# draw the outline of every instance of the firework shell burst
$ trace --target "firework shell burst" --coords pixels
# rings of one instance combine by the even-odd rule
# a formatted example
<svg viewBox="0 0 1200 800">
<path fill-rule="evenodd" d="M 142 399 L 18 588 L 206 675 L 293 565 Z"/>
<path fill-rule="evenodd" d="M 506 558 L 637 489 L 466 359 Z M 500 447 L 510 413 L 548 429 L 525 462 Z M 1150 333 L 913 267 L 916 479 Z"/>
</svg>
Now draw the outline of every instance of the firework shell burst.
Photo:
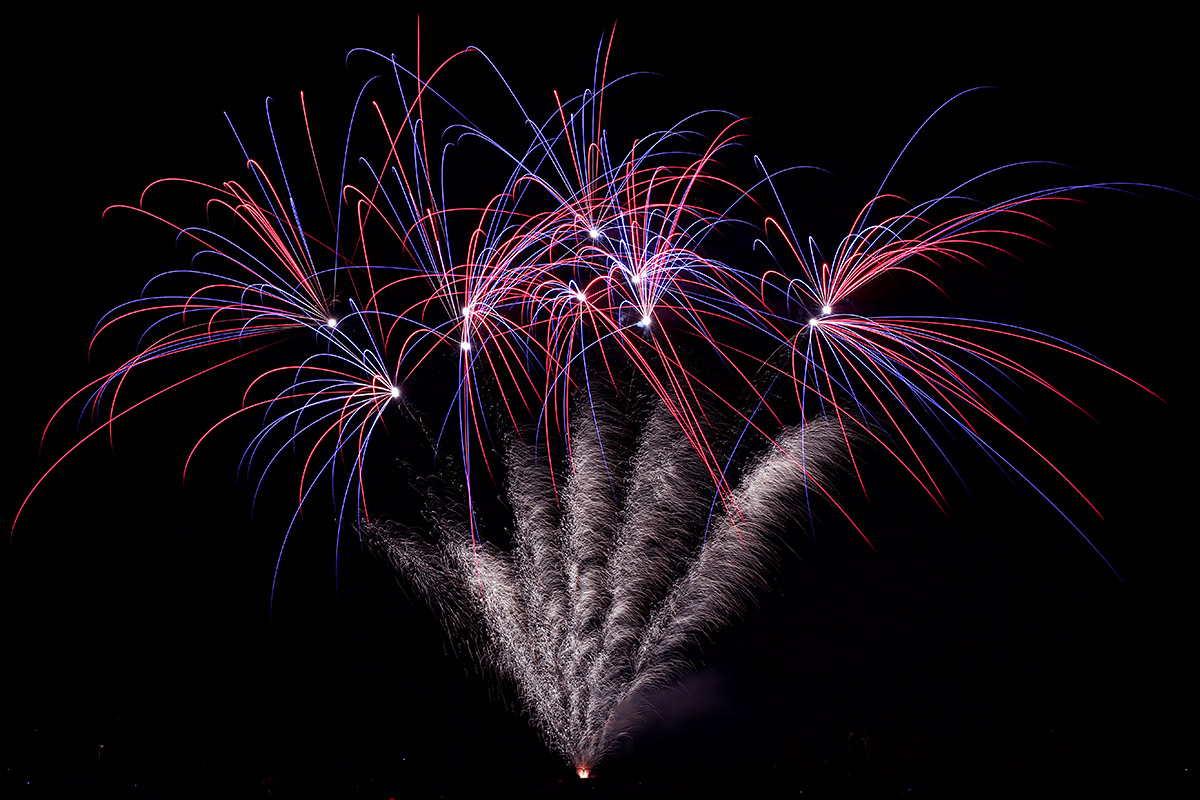
<svg viewBox="0 0 1200 800">
<path fill-rule="evenodd" d="M 1006 387 L 1027 385 L 1075 402 L 1005 347 L 1034 345 L 1123 376 L 1069 343 L 1027 329 L 965 318 L 863 315 L 855 300 L 869 285 L 896 278 L 934 287 L 947 269 L 971 269 L 1036 237 L 1041 207 L 1131 185 L 1064 184 L 986 200 L 996 176 L 1041 168 L 1026 162 L 989 170 L 915 205 L 891 193 L 889 172 L 828 258 L 804 235 L 806 209 L 791 206 L 779 176 L 752 156 L 743 119 L 711 110 L 627 142 L 611 141 L 604 121 L 621 110 L 619 87 L 635 77 L 610 75 L 611 36 L 599 48 L 590 88 L 535 117 L 486 55 L 469 47 L 429 69 L 366 50 L 351 55 L 379 69 L 356 98 L 339 164 L 321 204 L 304 195 L 278 145 L 264 158 L 244 149 L 247 178 L 214 186 L 184 179 L 155 182 L 134 203 L 107 214 L 142 213 L 172 228 L 192 259 L 187 267 L 153 277 L 137 300 L 113 310 L 97 326 L 94 340 L 139 330 L 136 354 L 71 396 L 48 423 L 77 413 L 97 423 L 48 469 L 29 496 L 84 442 L 111 434 L 114 422 L 210 370 L 244 377 L 237 365 L 286 356 L 245 380 L 243 401 L 197 442 L 187 463 L 233 418 L 254 417 L 260 426 L 240 457 L 241 468 L 259 482 L 283 460 L 300 460 L 294 520 L 319 492 L 333 498 L 339 535 L 352 527 L 432 596 L 438 576 L 453 575 L 452 629 L 472 624 L 493 643 L 517 628 L 529 576 L 546 540 L 577 548 L 619 542 L 603 579 L 616 645 L 594 647 L 569 637 L 570 611 L 541 609 L 563 638 L 528 643 L 527 653 L 575 648 L 566 669 L 594 673 L 595 696 L 563 700 L 538 666 L 517 656 L 518 644 L 493 652 L 494 666 L 523 687 L 530 712 L 555 748 L 589 769 L 626 728 L 608 721 L 627 696 L 671 679 L 684 667 L 684 646 L 746 607 L 746 588 L 769 559 L 757 549 L 792 520 L 773 500 L 774 527 L 756 518 L 755 471 L 781 471 L 800 491 L 787 502 L 840 506 L 821 465 L 837 456 L 854 475 L 865 455 L 889 454 L 936 505 L 945 506 L 943 436 L 966 437 L 1007 473 L 1045 498 L 1068 523 L 1094 505 L 1014 425 Z M 646 460 L 645 443 L 656 436 L 681 453 L 691 498 L 709 498 L 688 512 L 691 529 L 714 532 L 663 556 L 671 584 L 644 589 L 620 577 L 647 552 L 620 528 L 581 544 L 584 483 L 651 481 L 621 473 L 620 459 Z M 419 427 L 442 463 L 457 468 L 464 501 L 456 526 L 439 519 L 440 549 L 393 532 L 369 512 L 369 454 L 386 425 Z M 453 70 L 470 70 L 509 102 L 519 123 L 501 131 L 475 122 L 439 82 Z M 509 485 L 538 486 L 512 495 L 526 566 L 514 566 L 486 540 L 478 493 L 495 495 L 506 471 Z M 605 447 L 612 399 L 641 393 L 654 398 L 645 434 L 612 433 L 641 443 L 623 458 Z M 208 359 L 195 373 L 130 399 L 125 384 L 173 358 L 190 364 Z M 206 224 L 182 224 L 154 209 L 164 192 L 200 193 Z M 436 413 L 422 412 L 406 393 L 408 386 L 446 387 Z M 542 527 L 530 494 L 565 504 L 567 521 Z M 490 175 L 506 175 L 479 198 L 456 199 L 457 186 Z M 650 597 L 697 609 L 697 617 L 650 611 Z M 636 626 L 621 616 L 621 586 L 643 606 Z M 617 492 L 616 505 L 597 511 L 627 521 L 640 512 Z M 315 235 L 305 214 L 326 215 L 331 238 Z M 331 175 L 307 134 L 317 178 Z M 525 577 L 506 584 L 503 573 L 520 569 Z M 617 662 L 637 651 L 641 667 Z M 268 112 L 268 130 L 276 143 L 275 113 Z M 587 713 L 571 702 L 604 706 Z"/>
</svg>

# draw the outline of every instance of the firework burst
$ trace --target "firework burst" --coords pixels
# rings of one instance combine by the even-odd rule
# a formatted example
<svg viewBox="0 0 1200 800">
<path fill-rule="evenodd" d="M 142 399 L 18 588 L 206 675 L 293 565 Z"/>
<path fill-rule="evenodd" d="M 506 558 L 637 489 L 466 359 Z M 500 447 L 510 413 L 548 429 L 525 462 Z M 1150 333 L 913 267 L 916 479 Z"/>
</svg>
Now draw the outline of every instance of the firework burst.
<svg viewBox="0 0 1200 800">
<path fill-rule="evenodd" d="M 638 699 L 681 674 L 694 644 L 745 609 L 774 557 L 774 542 L 818 501 L 839 507 L 828 484 L 831 464 L 842 461 L 854 472 L 865 453 L 888 452 L 937 506 L 947 505 L 938 474 L 943 431 L 964 436 L 1071 519 L 1018 461 L 1029 460 L 1095 507 L 1012 423 L 1004 386 L 1025 383 L 1072 402 L 1046 377 L 1006 352 L 1005 344 L 1034 344 L 1113 371 L 1097 358 L 1060 340 L 1021 328 L 963 318 L 863 314 L 856 299 L 887 275 L 936 285 L 941 269 L 985 262 L 1033 237 L 1040 207 L 1121 185 L 1063 185 L 987 202 L 987 172 L 925 202 L 908 203 L 880 187 L 828 259 L 802 235 L 805 209 L 788 208 L 773 172 L 744 182 L 730 165 L 746 145 L 742 119 L 710 111 L 618 146 L 604 128 L 619 79 L 609 76 L 611 39 L 598 53 L 591 87 L 535 120 L 486 56 L 468 48 L 427 71 L 372 53 L 392 87 L 375 101 L 364 86 L 350 119 L 334 202 L 320 188 L 331 226 L 327 243 L 306 227 L 297 208 L 307 208 L 270 129 L 277 169 L 246 155 L 249 180 L 213 186 L 184 180 L 153 183 L 130 209 L 169 225 L 192 253 L 189 266 L 154 277 L 138 299 L 103 318 L 95 337 L 141 325 L 136 353 L 68 399 L 50 421 L 77 409 L 97 423 L 62 458 L 150 400 L 214 369 L 242 379 L 244 401 L 200 438 L 192 454 L 234 417 L 260 420 L 239 462 L 257 480 L 293 456 L 300 464 L 293 523 L 320 487 L 328 486 L 338 532 L 352 528 L 419 589 L 453 635 L 512 687 L 547 741 L 585 774 L 630 730 Z M 368 510 L 369 454 L 388 422 L 420 427 L 442 463 L 453 463 L 461 499 L 429 510 L 430 530 L 416 531 L 373 519 Z M 439 83 L 444 72 L 473 68 L 511 99 L 525 142 L 518 148 L 468 117 Z M 175 358 L 191 365 L 198 356 L 210 359 L 192 375 L 128 403 L 123 389 L 130 378 Z M 203 193 L 206 225 L 180 225 L 153 210 L 156 196 L 173 186 Z M 499 547 L 477 499 L 505 485 L 515 524 L 510 548 Z M 492 173 L 505 175 L 478 201 L 456 202 L 457 185 Z M 423 382 L 436 413 L 418 412 L 405 387 Z M 246 375 L 239 364 L 270 365 Z M 764 251 L 774 263 L 754 268 Z"/>
</svg>

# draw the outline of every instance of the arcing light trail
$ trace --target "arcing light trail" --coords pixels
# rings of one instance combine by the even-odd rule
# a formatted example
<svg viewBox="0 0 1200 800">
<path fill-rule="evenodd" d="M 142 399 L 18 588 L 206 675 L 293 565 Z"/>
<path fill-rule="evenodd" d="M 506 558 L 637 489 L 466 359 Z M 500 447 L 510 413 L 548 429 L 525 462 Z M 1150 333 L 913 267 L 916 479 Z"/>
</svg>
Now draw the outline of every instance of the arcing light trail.
<svg viewBox="0 0 1200 800">
<path fill-rule="evenodd" d="M 1066 399 L 1048 380 L 1003 351 L 1004 342 L 1035 344 L 1111 369 L 1064 342 L 1020 328 L 965 319 L 862 315 L 852 310 L 863 289 L 888 273 L 937 286 L 932 268 L 977 263 L 1027 238 L 1037 206 L 1116 185 L 1066 185 L 989 203 L 973 201 L 995 169 L 915 206 L 879 188 L 828 261 L 803 244 L 771 173 L 741 185 L 723 162 L 744 145 L 739 119 L 709 111 L 632 142 L 616 159 L 603 123 L 606 96 L 624 79 L 608 80 L 610 40 L 598 56 L 592 88 L 535 122 L 489 59 L 469 48 L 426 74 L 378 54 L 395 83 L 392 99 L 368 101 L 365 86 L 348 127 L 338 203 L 324 197 L 333 229 L 329 245 L 303 226 L 298 209 L 313 205 L 295 194 L 270 123 L 278 173 L 246 155 L 252 183 L 155 182 L 132 209 L 170 225 L 195 249 L 190 266 L 155 277 L 139 300 L 105 317 L 95 336 L 149 318 L 136 355 L 78 392 L 50 421 L 77 403 L 101 421 L 85 441 L 151 398 L 121 405 L 126 378 L 163 360 L 212 351 L 215 361 L 197 374 L 287 354 L 245 383 L 244 402 L 200 439 L 241 415 L 261 415 L 262 425 L 240 459 L 243 470 L 265 473 L 294 451 L 302 456 L 295 515 L 327 481 L 341 528 L 352 521 L 369 545 L 421 589 L 452 631 L 479 639 L 487 664 L 514 685 L 546 740 L 585 773 L 629 730 L 631 702 L 683 670 L 687 645 L 743 610 L 780 535 L 814 494 L 837 506 L 826 485 L 835 454 L 857 473 L 865 442 L 895 458 L 937 506 L 947 505 L 929 453 L 946 462 L 934 425 L 963 433 L 1005 471 L 1017 475 L 1071 520 L 1018 462 L 1030 461 L 1092 503 L 1010 423 L 997 381 L 1030 384 Z M 433 530 L 421 536 L 370 518 L 367 453 L 395 410 L 404 410 L 442 452 L 452 444 L 463 490 L 462 508 L 432 517 Z M 459 111 L 437 81 L 478 57 L 483 77 L 510 96 L 531 139 L 523 150 L 507 147 Z M 151 199 L 171 184 L 204 192 L 206 210 L 228 218 L 228 230 L 177 225 L 148 209 Z M 476 497 L 506 481 L 518 531 L 509 552 L 488 541 Z M 450 370 L 444 415 L 427 426 L 404 387 Z M 752 230 L 743 263 L 769 252 L 775 265 L 763 270 L 736 267 L 712 257 L 714 237 L 733 243 Z M 490 197 L 469 207 L 450 204 L 456 189 L 498 170 L 509 175 Z M 613 407 L 633 408 L 641 391 L 654 396 L 651 410 L 617 422 Z M 471 161 L 462 144 L 484 143 L 486 170 Z M 325 187 L 311 133 L 306 136 L 321 189 Z"/>
</svg>

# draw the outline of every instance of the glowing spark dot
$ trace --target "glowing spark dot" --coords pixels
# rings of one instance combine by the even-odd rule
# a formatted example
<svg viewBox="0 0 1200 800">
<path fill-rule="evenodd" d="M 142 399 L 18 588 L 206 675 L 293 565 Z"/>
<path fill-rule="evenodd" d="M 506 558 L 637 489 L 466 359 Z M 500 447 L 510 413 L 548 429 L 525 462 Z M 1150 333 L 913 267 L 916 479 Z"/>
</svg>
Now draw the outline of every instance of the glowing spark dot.
<svg viewBox="0 0 1200 800">
<path fill-rule="evenodd" d="M 580 302 L 585 302 L 586 298 L 585 294 L 581 291 L 575 293 L 575 298 Z"/>
<path fill-rule="evenodd" d="M 471 308 L 469 304 L 461 308 L 461 313 L 464 318 L 468 318 L 471 312 Z"/>
<path fill-rule="evenodd" d="M 400 394 L 399 388 L 393 385 L 390 390 L 390 394 L 392 398 L 399 398 Z"/>
<path fill-rule="evenodd" d="M 635 273 L 632 277 L 632 283 L 636 285 L 640 284 L 642 279 L 640 275 Z"/>
<path fill-rule="evenodd" d="M 600 232 L 597 228 L 594 227 L 589 229 L 589 236 L 594 240 L 599 238 Z"/>
<path fill-rule="evenodd" d="M 330 328 L 336 328 L 338 321 L 336 318 L 331 316 L 331 317 L 327 318 L 326 323 Z"/>
<path fill-rule="evenodd" d="M 820 321 L 818 318 L 814 317 L 808 321 L 809 326 L 816 327 Z"/>
<path fill-rule="evenodd" d="M 652 320 L 651 315 L 647 314 L 637 323 L 639 327 L 649 327 Z"/>
<path fill-rule="evenodd" d="M 469 340 L 463 339 L 460 344 L 460 348 L 464 351 L 469 351 L 471 348 L 471 344 Z"/>
<path fill-rule="evenodd" d="M 821 311 L 822 316 L 826 316 L 832 313 L 832 309 L 830 305 L 823 305 Z"/>
</svg>

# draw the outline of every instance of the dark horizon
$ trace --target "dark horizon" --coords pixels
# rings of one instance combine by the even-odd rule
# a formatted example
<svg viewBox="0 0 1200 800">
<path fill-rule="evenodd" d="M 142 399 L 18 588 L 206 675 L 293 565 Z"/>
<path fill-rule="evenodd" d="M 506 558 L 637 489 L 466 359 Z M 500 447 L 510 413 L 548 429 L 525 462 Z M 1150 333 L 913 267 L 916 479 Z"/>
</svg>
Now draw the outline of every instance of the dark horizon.
<svg viewBox="0 0 1200 800">
<path fill-rule="evenodd" d="M 1040 482 L 1121 574 L 1121 581 L 1055 510 L 962 442 L 953 451 L 966 487 L 942 471 L 951 512 L 944 516 L 893 462 L 869 460 L 866 498 L 851 475 L 836 487 L 879 552 L 874 553 L 826 506 L 812 535 L 798 531 L 759 607 L 703 648 L 702 666 L 658 702 L 663 716 L 597 771 L 594 793 L 716 795 L 767 788 L 780 775 L 825 797 L 896 792 L 970 796 L 1040 785 L 1172 787 L 1194 773 L 1196 711 L 1191 648 L 1195 511 L 1185 500 L 1196 430 L 1178 359 L 1195 198 L 1156 190 L 1089 193 L 1084 204 L 1049 208 L 1043 241 L 951 283 L 964 315 L 1030 326 L 1078 345 L 1163 397 L 1165 403 L 1114 375 L 1065 357 L 1037 362 L 1090 414 L 1015 388 L 1010 397 L 1031 423 L 1023 430 L 1104 513 L 1098 519 L 1062 483 Z M 573 773 L 467 663 L 453 656 L 434 617 L 343 531 L 336 561 L 333 511 L 317 505 L 292 531 L 271 609 L 272 572 L 295 503 L 293 465 L 275 471 L 251 515 L 251 484 L 237 478 L 238 432 L 203 447 L 184 487 L 179 474 L 195 440 L 239 403 L 241 388 L 217 375 L 118 423 L 112 449 L 96 440 L 70 456 L 32 497 L 5 552 L 5 787 L 80 796 L 297 796 L 313 789 L 370 797 L 472 796 L 493 782 L 511 796 L 572 791 Z M 1003 162 L 1041 158 L 1074 168 L 1014 177 L 1015 191 L 1059 180 L 1138 182 L 1197 192 L 1193 67 L 1167 31 L 1150 22 L 998 21 L 978 16 L 959 38 L 938 37 L 910 19 L 873 20 L 855 37 L 850 20 L 818 19 L 803 31 L 782 23 L 624 16 L 617 21 L 614 72 L 646 71 L 608 113 L 615 142 L 707 107 L 748 116 L 746 148 L 776 169 L 805 163 L 834 173 L 795 181 L 794 221 L 831 249 L 921 121 L 960 90 L 991 85 L 948 109 L 919 138 L 888 187 L 917 201 Z M 244 180 L 244 164 L 222 112 L 267 160 L 263 99 L 270 96 L 276 133 L 301 131 L 300 89 L 318 137 L 332 153 L 365 69 L 343 61 L 352 46 L 386 48 L 413 62 L 417 16 L 304 21 L 296 38 L 264 21 L 180 16 L 139 39 L 134 18 L 93 17 L 40 48 L 30 41 L 19 57 L 17 214 L 10 213 L 20 344 L 10 348 L 9 520 L 42 472 L 75 442 L 72 417 L 58 422 L 39 457 L 41 428 L 67 396 L 127 355 L 134 342 L 118 333 L 88 363 L 87 344 L 97 320 L 178 257 L 169 234 L 142 219 L 100 213 L 165 176 Z M 537 27 L 445 13 L 420 20 L 425 65 L 476 44 L 495 61 L 536 117 L 589 85 L 596 46 L 612 27 L 611 17 L 549 19 Z M 479 108 L 509 122 L 500 98 Z"/>
</svg>

